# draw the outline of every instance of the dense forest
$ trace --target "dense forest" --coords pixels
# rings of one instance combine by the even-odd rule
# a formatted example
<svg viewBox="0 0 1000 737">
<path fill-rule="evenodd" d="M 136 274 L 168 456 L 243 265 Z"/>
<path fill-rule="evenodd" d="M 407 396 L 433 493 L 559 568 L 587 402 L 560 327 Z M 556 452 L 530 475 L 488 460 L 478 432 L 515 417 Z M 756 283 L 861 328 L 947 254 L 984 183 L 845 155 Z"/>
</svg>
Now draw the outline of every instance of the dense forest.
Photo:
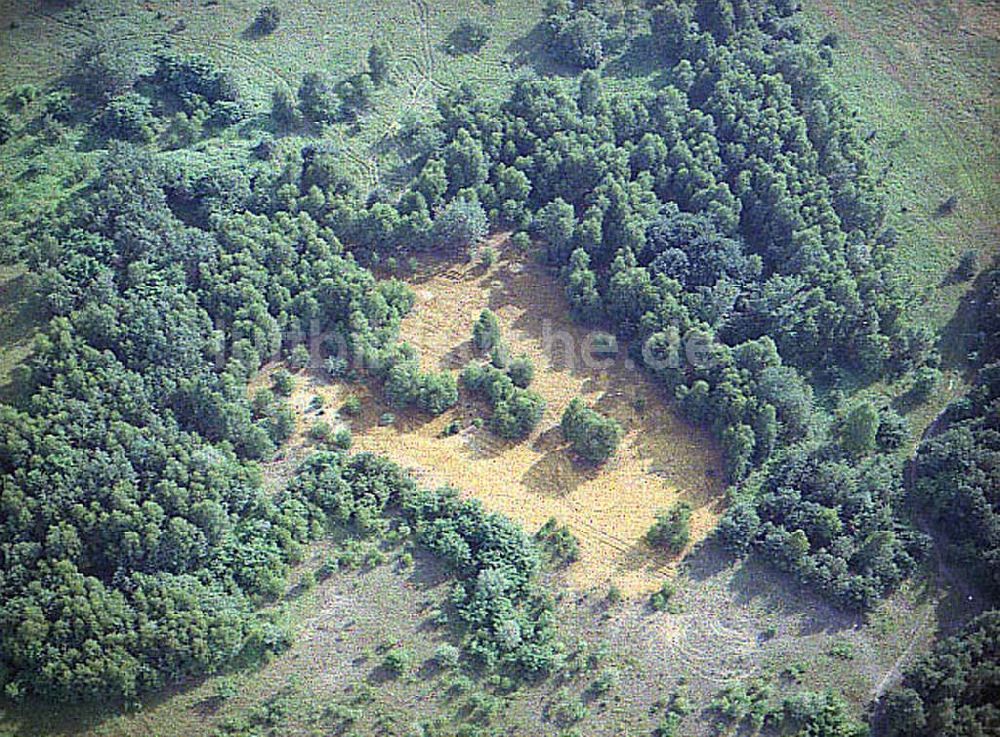
<svg viewBox="0 0 1000 737">
<path fill-rule="evenodd" d="M 374 455 L 318 451 L 277 495 L 264 491 L 259 462 L 271 459 L 293 431 L 285 390 L 247 393 L 247 383 L 271 360 L 319 361 L 331 378 L 371 383 L 392 406 L 439 416 L 466 391 L 489 404 L 491 431 L 514 442 L 531 435 L 545 411 L 528 358 L 510 355 L 494 315 L 484 311 L 471 338 L 481 355 L 460 374 L 421 371 L 416 350 L 399 340 L 400 323 L 416 299 L 402 280 L 375 277 L 428 250 L 469 254 L 491 230 L 510 231 L 559 274 L 576 321 L 611 332 L 691 422 L 708 427 L 723 452 L 729 504 L 716 536 L 736 556 L 755 553 L 846 610 L 868 612 L 915 571 L 936 544 L 1000 592 L 1000 426 L 1000 271 L 985 274 L 974 388 L 936 421 L 907 472 L 908 424 L 892 407 L 840 398 L 849 382 L 911 376 L 924 399 L 936 382 L 940 360 L 930 330 L 907 319 L 911 296 L 893 273 L 894 232 L 885 226 L 881 183 L 854 117 L 826 79 L 831 49 L 806 34 L 785 0 L 674 0 L 611 13 L 604 3 L 553 1 L 542 24 L 547 52 L 575 70 L 571 78 L 522 76 L 499 104 L 466 85 L 443 92 L 430 118 L 402 128 L 396 137 L 406 185 L 365 191 L 321 139 L 290 153 L 276 139 L 363 116 L 391 74 L 392 50 L 375 44 L 359 73 L 338 80 L 322 69 L 305 75 L 296 91 L 279 85 L 266 116 L 256 116 L 230 75 L 204 59 L 164 49 L 142 58 L 106 40 L 87 47 L 31 125 L 83 125 L 101 154 L 73 199 L 34 226 L 16 254 L 34 273 L 46 323 L 17 379 L 18 397 L 0 408 L 0 682 L 7 697 L 70 700 L 129 699 L 191 676 L 262 658 L 286 648 L 289 636 L 260 605 L 277 597 L 309 543 L 334 526 L 362 532 L 394 526 L 445 562 L 456 584 L 451 600 L 466 650 L 486 668 L 536 678 L 558 666 L 562 649 L 539 578 L 540 546 L 513 523 L 450 490 L 422 490 L 398 467 Z M 986 615 L 910 669 L 883 709 L 891 734 L 983 734 L 996 725 L 996 615 Z M 618 423 L 574 399 L 560 426 L 578 461 L 594 466 L 611 460 L 624 432 Z M 597 69 L 609 48 L 653 55 L 663 82 L 637 95 L 607 92 Z M 246 160 L 219 161 L 189 147 L 239 125 L 262 126 Z M 687 544 L 689 507 L 664 513 L 648 539 L 676 553 Z M 281 21 L 278 13 L 257 16 L 256 33 L 271 34 Z M 0 145 L 16 133 L 9 119 L 0 117 Z M 811 711 L 841 711 L 818 700 Z"/>
</svg>

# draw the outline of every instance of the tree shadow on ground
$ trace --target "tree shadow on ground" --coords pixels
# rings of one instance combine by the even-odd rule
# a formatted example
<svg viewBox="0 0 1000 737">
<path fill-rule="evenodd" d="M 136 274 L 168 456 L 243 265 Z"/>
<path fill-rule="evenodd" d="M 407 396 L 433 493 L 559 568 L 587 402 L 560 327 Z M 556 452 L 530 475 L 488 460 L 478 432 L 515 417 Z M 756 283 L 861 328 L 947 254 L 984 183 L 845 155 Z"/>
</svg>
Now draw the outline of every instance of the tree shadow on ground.
<svg viewBox="0 0 1000 737">
<path fill-rule="evenodd" d="M 548 31 L 541 21 L 526 35 L 511 42 L 505 49 L 505 55 L 510 58 L 515 66 L 529 68 L 540 76 L 557 77 L 574 77 L 581 71 L 572 66 L 561 62 L 547 50 Z"/>
<path fill-rule="evenodd" d="M 582 485 L 598 477 L 601 471 L 600 467 L 591 466 L 573 461 L 567 448 L 558 448 L 547 453 L 530 467 L 524 475 L 522 481 L 529 491 L 546 497 L 557 498 L 568 496 Z"/>
<path fill-rule="evenodd" d="M 662 87 L 669 83 L 669 73 L 663 69 L 663 64 L 655 52 L 652 36 L 646 35 L 633 40 L 624 51 L 611 59 L 604 65 L 602 72 L 604 76 L 622 79 L 654 75 L 653 87 Z"/>
<path fill-rule="evenodd" d="M 941 353 L 943 367 L 961 372 L 970 380 L 972 370 L 968 358 L 971 351 L 978 347 L 980 336 L 977 317 L 983 302 L 989 297 L 986 293 L 989 283 L 988 275 L 991 270 L 1000 267 L 1000 257 L 996 257 L 989 267 L 983 268 L 963 297 L 953 316 L 940 332 L 939 349 Z"/>
</svg>

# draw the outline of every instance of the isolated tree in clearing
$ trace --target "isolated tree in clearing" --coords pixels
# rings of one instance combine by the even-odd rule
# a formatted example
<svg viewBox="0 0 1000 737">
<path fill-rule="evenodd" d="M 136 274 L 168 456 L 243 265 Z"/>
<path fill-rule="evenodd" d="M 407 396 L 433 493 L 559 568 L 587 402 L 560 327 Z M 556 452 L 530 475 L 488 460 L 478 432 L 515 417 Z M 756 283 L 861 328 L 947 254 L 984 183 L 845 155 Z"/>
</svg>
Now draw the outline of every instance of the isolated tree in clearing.
<svg viewBox="0 0 1000 737">
<path fill-rule="evenodd" d="M 592 463 L 599 464 L 604 462 L 613 455 L 623 435 L 623 430 L 620 424 L 612 418 L 606 417 L 587 407 L 580 398 L 574 398 L 562 416 L 561 426 L 564 437 L 572 444 L 573 449 L 579 456 Z"/>
<path fill-rule="evenodd" d="M 647 541 L 652 545 L 665 548 L 672 553 L 678 553 L 685 548 L 690 539 L 689 523 L 692 511 L 692 507 L 689 503 L 682 501 L 673 505 L 668 511 L 657 514 L 656 521 L 647 534 Z"/>
</svg>

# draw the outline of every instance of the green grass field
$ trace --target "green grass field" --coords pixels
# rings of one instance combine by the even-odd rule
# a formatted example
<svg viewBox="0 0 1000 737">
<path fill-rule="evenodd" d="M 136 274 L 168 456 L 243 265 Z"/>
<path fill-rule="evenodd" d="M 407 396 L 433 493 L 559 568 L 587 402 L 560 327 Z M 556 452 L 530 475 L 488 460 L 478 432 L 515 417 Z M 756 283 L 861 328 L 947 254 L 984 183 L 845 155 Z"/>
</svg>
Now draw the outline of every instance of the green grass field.
<svg viewBox="0 0 1000 737">
<path fill-rule="evenodd" d="M 912 287 L 916 298 L 910 309 L 915 321 L 942 331 L 941 347 L 947 372 L 942 391 L 910 415 L 915 430 L 922 430 L 945 405 L 963 392 L 969 379 L 964 362 L 970 323 L 963 300 L 971 287 L 950 277 L 963 251 L 976 250 L 981 270 L 1000 252 L 1000 181 L 998 177 L 998 70 L 1000 66 L 1000 9 L 986 1 L 885 3 L 877 0 L 816 0 L 803 4 L 807 21 L 819 38 L 831 32 L 839 37 L 832 80 L 858 115 L 863 131 L 873 135 L 872 145 L 883 172 L 888 205 L 887 223 L 899 233 L 896 263 L 900 279 Z M 886 387 L 880 384 L 871 388 L 871 392 L 897 398 L 908 386 Z M 954 194 L 959 205 L 950 216 L 938 212 L 943 201 Z"/>
<path fill-rule="evenodd" d="M 294 91 L 306 72 L 326 71 L 345 76 L 361 69 L 369 46 L 378 40 L 389 45 L 396 61 L 393 82 L 378 92 L 375 110 L 358 126 L 343 124 L 328 126 L 323 134 L 341 151 L 350 170 L 365 187 L 382 185 L 386 160 L 378 154 L 385 137 L 393 134 L 403 117 L 431 108 L 438 93 L 461 82 L 473 83 L 489 96 L 503 96 L 521 61 L 530 58 L 530 43 L 524 40 L 541 19 L 541 3 L 524 0 L 508 0 L 436 3 L 425 0 L 386 0 L 370 3 L 305 1 L 282 4 L 282 19 L 276 33 L 258 39 L 245 34 L 260 4 L 255 0 L 143 3 L 112 0 L 101 3 L 81 3 L 67 8 L 58 3 L 10 2 L 0 9 L 0 90 L 25 82 L 43 86 L 70 67 L 75 52 L 85 43 L 106 33 L 147 51 L 167 42 L 183 52 L 203 53 L 233 73 L 245 95 L 262 112 L 267 110 L 272 90 L 282 83 Z M 453 56 L 444 51 L 449 35 L 465 16 L 481 22 L 491 28 L 491 40 L 476 54 Z"/>
</svg>

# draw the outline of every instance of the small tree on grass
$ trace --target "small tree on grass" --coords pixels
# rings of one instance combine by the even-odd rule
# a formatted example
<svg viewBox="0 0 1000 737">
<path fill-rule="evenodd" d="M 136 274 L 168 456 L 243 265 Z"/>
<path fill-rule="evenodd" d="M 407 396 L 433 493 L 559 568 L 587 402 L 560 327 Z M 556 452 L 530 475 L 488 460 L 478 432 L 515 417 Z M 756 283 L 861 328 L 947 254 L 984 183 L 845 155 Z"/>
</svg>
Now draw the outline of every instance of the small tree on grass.
<svg viewBox="0 0 1000 737">
<path fill-rule="evenodd" d="M 446 47 L 448 53 L 454 55 L 473 53 L 477 52 L 486 44 L 490 37 L 490 29 L 483 23 L 466 18 L 460 21 L 458 25 L 449 35 Z"/>
<path fill-rule="evenodd" d="M 373 82 L 376 86 L 380 86 L 390 80 L 392 75 L 392 55 L 388 45 L 381 43 L 376 43 L 370 47 L 367 58 L 369 74 Z"/>
<path fill-rule="evenodd" d="M 561 426 L 564 437 L 571 443 L 575 452 L 588 461 L 596 464 L 603 463 L 614 453 L 623 435 L 623 430 L 620 424 L 612 418 L 606 417 L 587 407 L 580 398 L 574 398 L 562 416 Z"/>
<path fill-rule="evenodd" d="M 673 553 L 679 553 L 688 543 L 690 539 L 689 523 L 692 511 L 691 505 L 686 502 L 682 501 L 673 505 L 668 511 L 657 514 L 655 523 L 647 533 L 647 541 L 652 545 L 664 548 Z"/>
<path fill-rule="evenodd" d="M 952 214 L 955 210 L 958 204 L 958 197 L 956 194 L 952 194 L 941 203 L 938 208 L 938 214 L 944 216 Z"/>
<path fill-rule="evenodd" d="M 529 390 L 516 389 L 509 399 L 501 401 L 495 406 L 492 421 L 492 427 L 497 434 L 505 439 L 518 440 L 527 437 L 535 428 L 543 415 L 546 404 L 544 399 L 534 392 Z"/>
<path fill-rule="evenodd" d="M 293 130 L 300 127 L 303 122 L 303 116 L 299 109 L 298 101 L 291 91 L 285 84 L 281 83 L 273 90 L 272 95 L 271 118 L 277 128 L 284 130 Z"/>
<path fill-rule="evenodd" d="M 294 379 L 290 373 L 284 369 L 279 369 L 272 375 L 272 388 L 275 393 L 282 396 L 289 396 L 293 391 L 295 383 Z"/>
<path fill-rule="evenodd" d="M 560 526 L 555 518 L 550 518 L 538 531 L 534 537 L 548 550 L 554 559 L 568 563 L 577 560 L 579 556 L 579 542 L 566 525 Z"/>
<path fill-rule="evenodd" d="M 672 581 L 668 579 L 663 582 L 659 590 L 658 590 L 651 595 L 650 602 L 651 607 L 657 611 L 666 611 L 675 592 L 675 587 Z"/>
<path fill-rule="evenodd" d="M 522 355 L 511 360 L 507 368 L 508 373 L 515 386 L 522 388 L 527 388 L 533 380 L 534 376 L 534 367 L 532 362 L 528 356 Z"/>
<path fill-rule="evenodd" d="M 345 415 L 353 417 L 359 415 L 361 411 L 361 402 L 359 397 L 355 395 L 350 395 L 345 401 L 341 408 L 341 410 Z"/>
<path fill-rule="evenodd" d="M 309 437 L 316 442 L 324 442 L 330 437 L 332 430 L 331 426 L 326 422 L 318 419 L 310 428 L 309 433 Z"/>
<path fill-rule="evenodd" d="M 393 675 L 397 677 L 408 674 L 413 668 L 415 661 L 414 655 L 409 649 L 397 646 L 390 649 L 386 655 L 383 662 L 384 667 Z"/>
<path fill-rule="evenodd" d="M 260 8 L 251 27 L 252 34 L 256 36 L 264 36 L 273 33 L 277 28 L 280 22 L 281 17 L 279 9 L 271 4 Z"/>
<path fill-rule="evenodd" d="M 495 314 L 490 309 L 484 309 L 474 325 L 473 330 L 473 343 L 479 350 L 486 351 L 490 351 L 500 343 L 501 337 L 499 322 Z"/>
</svg>

